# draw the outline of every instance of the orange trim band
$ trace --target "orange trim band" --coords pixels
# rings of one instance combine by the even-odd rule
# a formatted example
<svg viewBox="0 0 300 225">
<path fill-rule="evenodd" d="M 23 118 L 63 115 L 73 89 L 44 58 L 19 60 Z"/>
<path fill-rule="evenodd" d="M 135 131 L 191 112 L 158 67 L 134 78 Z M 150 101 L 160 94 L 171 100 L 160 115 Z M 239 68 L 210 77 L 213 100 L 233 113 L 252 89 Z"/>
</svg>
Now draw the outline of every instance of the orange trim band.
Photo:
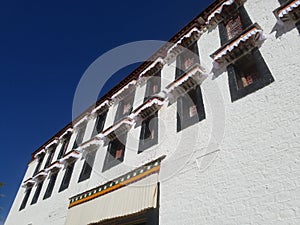
<svg viewBox="0 0 300 225">
<path fill-rule="evenodd" d="M 74 202 L 70 203 L 68 208 L 71 208 L 75 206 L 86 202 L 101 196 L 118 189 L 126 186 L 148 176 L 159 171 L 160 169 L 160 165 L 157 166 L 145 172 L 120 183 L 101 191 L 96 193 L 92 195 L 81 199 Z"/>
</svg>

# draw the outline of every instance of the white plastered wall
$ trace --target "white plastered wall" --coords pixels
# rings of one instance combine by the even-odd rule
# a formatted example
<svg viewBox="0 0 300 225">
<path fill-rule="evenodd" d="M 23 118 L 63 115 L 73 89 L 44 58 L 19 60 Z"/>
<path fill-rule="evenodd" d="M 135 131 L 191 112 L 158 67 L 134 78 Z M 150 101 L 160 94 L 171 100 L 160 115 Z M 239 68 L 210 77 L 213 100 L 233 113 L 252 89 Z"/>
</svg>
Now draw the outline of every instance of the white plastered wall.
<svg viewBox="0 0 300 225">
<path fill-rule="evenodd" d="M 232 103 L 228 85 L 227 71 L 214 79 L 210 74 L 201 86 L 206 114 L 206 119 L 178 133 L 176 131 L 176 104 L 169 106 L 165 105 L 159 112 L 159 144 L 147 150 L 141 154 L 137 154 L 140 126 L 129 131 L 124 163 L 102 173 L 103 164 L 108 146 L 101 146 L 97 152 L 93 171 L 90 179 L 77 184 L 84 160 L 80 159 L 76 162 L 69 188 L 61 193 L 58 192 L 65 170 L 60 171 L 54 188 L 52 197 L 46 200 L 41 200 L 50 179 L 46 178 L 38 203 L 29 207 L 34 191 L 34 189 L 25 209 L 20 212 L 18 210 L 24 195 L 24 189 L 20 188 L 6 223 L 7 225 L 24 224 L 44 224 L 63 225 L 66 217 L 69 197 L 106 182 L 162 155 L 168 156 L 163 160 L 160 175 L 160 224 L 166 225 L 171 224 L 213 224 L 300 224 L 300 169 L 299 138 L 300 134 L 299 105 L 300 63 L 299 65 L 300 38 L 296 27 L 277 38 L 272 30 L 277 23 L 272 11 L 280 5 L 277 0 L 247 0 L 245 7 L 251 19 L 262 27 L 267 37 L 260 50 L 275 80 L 273 83 Z M 198 42 L 201 64 L 210 72 L 212 61 L 209 55 L 220 47 L 218 27 L 203 34 Z M 206 149 L 210 141 L 214 118 L 218 113 L 224 120 L 224 137 L 218 147 Z M 162 89 L 175 79 L 175 64 L 165 65 L 162 71 Z M 225 113 L 214 111 L 213 93 L 215 89 L 222 97 Z M 116 103 L 110 108 L 105 125 L 105 129 L 113 124 L 117 107 Z M 31 177 L 36 163 L 32 162 L 29 166 L 24 179 Z M 89 122 L 85 137 L 87 141 L 93 128 L 93 122 Z M 137 87 L 138 99 L 144 92 L 143 87 Z M 135 107 L 139 105 L 135 100 Z"/>
</svg>

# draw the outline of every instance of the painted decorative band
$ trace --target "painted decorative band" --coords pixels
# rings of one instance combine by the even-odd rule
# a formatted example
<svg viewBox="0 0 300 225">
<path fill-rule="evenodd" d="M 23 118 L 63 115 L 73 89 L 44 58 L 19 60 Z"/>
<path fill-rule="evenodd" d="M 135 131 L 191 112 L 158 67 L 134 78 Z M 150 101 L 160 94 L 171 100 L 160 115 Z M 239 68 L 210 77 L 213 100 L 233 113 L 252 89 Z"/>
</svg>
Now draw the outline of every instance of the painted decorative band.
<svg viewBox="0 0 300 225">
<path fill-rule="evenodd" d="M 164 157 L 159 158 L 159 159 L 132 171 L 116 179 L 98 187 L 70 198 L 69 208 L 71 208 L 75 206 L 86 202 L 111 192 L 135 182 L 152 174 L 159 172 L 160 168 L 160 165 L 161 161 Z"/>
</svg>

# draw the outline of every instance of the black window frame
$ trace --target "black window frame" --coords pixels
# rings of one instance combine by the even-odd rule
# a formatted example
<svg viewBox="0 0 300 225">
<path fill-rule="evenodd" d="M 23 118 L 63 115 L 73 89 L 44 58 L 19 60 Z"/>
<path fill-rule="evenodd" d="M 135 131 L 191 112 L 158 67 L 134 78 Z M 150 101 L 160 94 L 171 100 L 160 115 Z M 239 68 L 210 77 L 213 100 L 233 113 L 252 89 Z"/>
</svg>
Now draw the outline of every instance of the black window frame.
<svg viewBox="0 0 300 225">
<path fill-rule="evenodd" d="M 231 101 L 233 102 L 246 96 L 268 85 L 274 81 L 274 79 L 269 69 L 258 48 L 256 47 L 247 54 L 229 64 L 226 69 L 228 74 L 228 82 L 230 91 Z M 237 11 L 223 21 L 218 25 L 219 29 L 220 41 L 222 46 L 226 44 L 229 41 L 226 27 L 226 23 L 232 18 L 238 15 L 241 21 L 243 30 L 252 25 L 253 23 L 250 18 L 244 6 L 240 6 Z M 256 69 L 256 76 L 252 83 L 248 84 L 248 85 L 241 88 L 239 84 L 242 82 L 242 77 L 240 71 L 244 70 L 245 68 L 238 67 L 239 61 L 245 59 L 244 57 L 249 57 L 250 61 L 253 62 Z"/>
<path fill-rule="evenodd" d="M 235 64 L 231 64 L 227 66 L 229 85 L 230 89 L 231 101 L 233 102 L 246 96 L 260 89 L 261 89 L 270 84 L 274 81 L 274 79 L 260 52 L 258 48 L 254 48 L 249 54 L 250 58 L 251 56 L 255 62 L 257 70 L 258 76 L 255 81 L 247 86 L 240 88 L 238 86 L 239 81 L 237 80 L 239 75 L 238 69 L 235 66 Z"/>
<path fill-rule="evenodd" d="M 107 149 L 107 153 L 105 159 L 103 167 L 103 172 L 112 168 L 118 165 L 124 161 L 125 152 L 127 137 L 127 133 L 124 133 L 120 135 L 113 140 L 109 142 Z M 120 158 L 116 158 L 117 153 L 118 151 L 122 151 L 121 156 Z"/>
<path fill-rule="evenodd" d="M 289 1 L 290 0 L 279 0 L 277 1 L 281 4 L 279 5 L 282 5 Z"/>
<path fill-rule="evenodd" d="M 52 145 L 48 151 L 48 156 L 45 164 L 44 169 L 51 165 L 55 152 L 57 145 L 54 145 L 53 147 Z"/>
<path fill-rule="evenodd" d="M 94 127 L 93 131 L 92 136 L 95 136 L 103 131 L 107 116 L 108 112 L 108 109 L 98 113 Z"/>
<path fill-rule="evenodd" d="M 176 66 L 175 79 L 177 79 L 181 77 L 182 75 L 196 64 L 200 64 L 200 59 L 198 46 L 197 42 L 193 42 L 181 53 L 176 57 Z M 194 63 L 189 66 L 188 68 L 184 68 L 183 61 L 184 63 L 183 57 L 184 59 L 185 55 L 189 55 L 194 57 Z"/>
<path fill-rule="evenodd" d="M 123 162 L 125 154 L 127 137 L 127 132 L 124 133 L 119 135 L 115 138 L 116 139 L 110 141 L 107 148 L 106 156 L 104 162 L 102 171 L 104 172 L 105 171 Z M 132 112 L 135 95 L 135 90 L 130 92 L 129 92 L 126 97 L 125 97 L 119 102 L 117 110 L 114 121 L 114 125 L 115 124 L 123 118 L 127 116 Z M 130 106 L 128 112 L 124 113 L 124 105 L 126 105 L 129 104 Z M 116 160 L 116 155 L 118 151 L 122 151 L 121 157 L 117 159 Z"/>
<path fill-rule="evenodd" d="M 196 86 L 184 94 L 177 98 L 177 133 L 205 119 L 206 118 L 205 111 L 202 94 L 200 85 L 196 85 Z M 196 64 L 200 64 L 200 59 L 198 46 L 197 42 L 193 42 L 186 50 L 177 56 L 176 61 L 176 70 L 175 79 L 178 79 Z M 183 67 L 183 56 L 184 58 L 187 51 L 191 55 L 190 50 L 194 55 L 194 63 L 184 70 Z M 192 106 L 196 106 L 197 111 L 197 115 L 190 117 L 188 112 Z"/>
<path fill-rule="evenodd" d="M 138 153 L 141 153 L 147 149 L 157 144 L 158 144 L 158 112 L 156 112 L 156 113 L 147 118 L 142 121 L 141 128 L 140 136 L 139 141 L 139 146 Z M 153 135 L 153 138 L 148 138 L 152 136 L 150 135 Z"/>
<path fill-rule="evenodd" d="M 226 18 L 221 22 L 218 25 L 219 29 L 219 33 L 221 44 L 222 45 L 226 44 L 230 39 L 229 40 L 228 35 L 226 27 L 227 23 L 231 21 L 234 18 L 239 17 L 241 22 L 242 27 L 242 31 L 243 30 L 252 25 L 253 23 L 248 14 L 244 6 L 242 5 L 235 11 L 234 11 Z M 239 35 L 238 33 L 237 36 Z M 235 38 L 234 36 L 233 38 Z"/>
<path fill-rule="evenodd" d="M 300 35 L 300 20 L 296 22 L 295 25 Z"/>
<path fill-rule="evenodd" d="M 114 122 L 116 123 L 117 122 L 123 118 L 127 116 L 131 113 L 133 109 L 133 105 L 135 96 L 135 91 L 133 91 L 131 92 L 119 102 L 118 106 L 117 111 Z M 126 111 L 124 114 L 124 106 L 126 105 L 129 104 L 130 106 L 130 108 L 127 113 Z"/>
<path fill-rule="evenodd" d="M 75 162 L 75 161 L 68 163 L 67 167 L 66 167 L 64 176 L 58 192 L 61 192 L 67 189 L 69 186 L 72 176 L 74 170 Z"/>
<path fill-rule="evenodd" d="M 55 183 L 58 175 L 58 171 L 56 172 L 51 173 L 49 180 L 49 182 L 47 188 L 43 197 L 43 200 L 50 198 L 53 192 L 54 186 L 55 188 Z"/>
<path fill-rule="evenodd" d="M 32 190 L 32 186 L 27 188 L 23 199 L 21 204 L 19 208 L 19 211 L 23 210 L 23 208 L 24 210 L 26 206 L 30 196 Z"/>
<path fill-rule="evenodd" d="M 140 133 L 138 153 L 140 153 L 149 148 L 157 144 L 158 144 L 158 112 L 156 112 L 156 113 L 143 120 L 141 124 L 141 129 Z M 145 102 L 154 95 L 159 93 L 161 90 L 161 71 L 158 71 L 157 73 L 147 80 L 146 87 L 146 91 L 144 101 Z M 151 133 L 154 132 L 154 137 L 149 139 L 149 136 L 153 134 Z M 157 86 L 157 90 L 155 91 L 153 86 Z"/>
<path fill-rule="evenodd" d="M 71 134 L 67 134 L 64 138 L 63 142 L 60 149 L 57 159 L 58 160 L 62 158 L 66 152 L 67 149 L 70 142 Z"/>
<path fill-rule="evenodd" d="M 203 99 L 202 92 L 199 84 L 192 89 L 183 95 L 178 97 L 177 102 L 177 132 L 179 132 L 203 120 L 206 118 L 205 109 L 203 101 Z M 194 116 L 190 116 L 190 108 L 192 107 L 195 106 L 197 112 Z"/>
<path fill-rule="evenodd" d="M 34 171 L 33 177 L 34 176 L 40 171 L 41 167 L 42 164 L 45 157 L 45 153 L 41 153 L 38 157 L 38 163 Z"/>
<path fill-rule="evenodd" d="M 87 124 L 87 122 L 86 121 L 82 122 L 77 129 L 77 132 L 75 140 L 73 144 L 73 145 L 72 149 L 76 149 L 78 148 L 80 144 L 82 144 L 86 130 Z"/>
<path fill-rule="evenodd" d="M 33 205 L 37 203 L 39 197 L 43 186 L 44 181 L 45 180 L 41 181 L 37 184 L 37 187 L 35 191 L 34 195 L 30 204 Z"/>
<path fill-rule="evenodd" d="M 161 70 L 160 70 L 148 79 L 146 83 L 146 90 L 144 99 L 144 103 L 146 101 L 154 95 L 159 93 L 161 90 Z M 154 87 L 155 86 L 157 86 L 157 90 L 155 92 Z"/>
<path fill-rule="evenodd" d="M 78 182 L 79 183 L 84 181 L 90 178 L 94 163 L 96 155 L 96 151 L 91 151 L 85 156 L 85 160 L 79 177 Z"/>
</svg>

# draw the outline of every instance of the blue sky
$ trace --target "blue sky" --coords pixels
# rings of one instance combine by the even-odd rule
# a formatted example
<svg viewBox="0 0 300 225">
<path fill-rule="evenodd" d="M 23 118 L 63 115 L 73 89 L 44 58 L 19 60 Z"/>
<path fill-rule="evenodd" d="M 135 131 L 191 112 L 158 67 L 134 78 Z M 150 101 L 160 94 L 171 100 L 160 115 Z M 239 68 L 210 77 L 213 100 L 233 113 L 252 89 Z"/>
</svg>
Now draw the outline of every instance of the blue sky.
<svg viewBox="0 0 300 225">
<path fill-rule="evenodd" d="M 186 24 L 214 0 L 197 1 L 193 0 L 177 1 L 164 1 L 160 0 L 144 1 L 133 0 L 129 1 L 61 1 L 11 0 L 0 2 L 0 39 L 1 111 L 0 119 L 1 131 L 0 181 L 5 182 L 6 186 L 0 189 L 0 194 L 4 194 L 5 198 L 0 198 L 0 205 L 4 208 L 0 213 L 1 220 L 5 219 L 9 210 L 24 174 L 32 152 L 40 146 L 68 123 L 72 118 L 72 101 L 77 84 L 84 72 L 92 62 L 105 52 L 122 44 L 135 41 L 146 40 L 162 40 L 166 41 L 179 31 Z M 133 68 L 128 68 L 109 82 L 108 87 L 117 82 Z"/>
</svg>

